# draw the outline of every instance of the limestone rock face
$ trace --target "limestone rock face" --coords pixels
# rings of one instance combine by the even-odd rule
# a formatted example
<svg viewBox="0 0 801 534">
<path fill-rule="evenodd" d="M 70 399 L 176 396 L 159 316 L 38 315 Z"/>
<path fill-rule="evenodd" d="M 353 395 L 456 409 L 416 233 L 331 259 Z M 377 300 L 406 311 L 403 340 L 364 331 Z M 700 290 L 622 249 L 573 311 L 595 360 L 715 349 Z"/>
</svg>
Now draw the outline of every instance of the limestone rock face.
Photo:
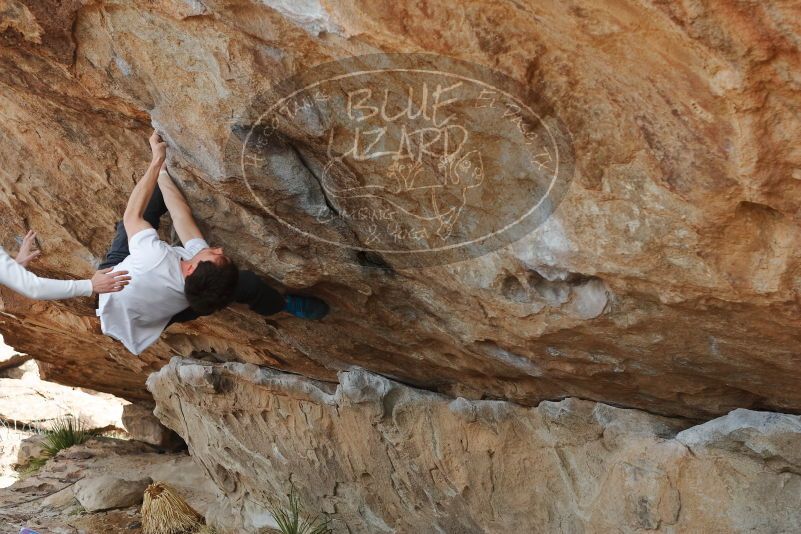
<svg viewBox="0 0 801 534">
<path fill-rule="evenodd" d="M 103 393 L 92 393 L 54 383 L 39 380 L 36 376 L 25 379 L 0 378 L 0 420 L 41 429 L 48 429 L 65 419 L 78 420 L 82 426 L 88 429 L 123 429 L 122 417 L 125 401 Z"/>
<path fill-rule="evenodd" d="M 152 410 L 136 404 L 127 404 L 123 409 L 121 421 L 126 431 L 131 439 L 153 445 L 162 449 L 171 450 L 180 448 L 184 445 L 181 439 L 171 430 L 163 426 L 157 418 L 153 415 Z"/>
<path fill-rule="evenodd" d="M 103 258 L 129 193 L 148 163 L 147 135 L 156 126 L 169 144 L 168 169 L 190 201 L 207 239 L 280 290 L 317 294 L 332 304 L 330 317 L 317 323 L 279 314 L 265 319 L 240 306 L 166 331 L 159 342 L 136 358 L 99 332 L 93 301 L 33 302 L 0 287 L 0 332 L 9 346 L 38 360 L 43 378 L 148 403 L 155 397 L 158 417 L 181 436 L 222 493 L 208 519 L 232 532 L 254 532 L 271 523 L 267 505 L 295 482 L 307 507 L 336 515 L 336 528 L 353 532 L 581 532 L 634 531 L 781 532 L 798 530 L 799 418 L 760 410 L 801 413 L 798 294 L 801 287 L 801 77 L 801 6 L 793 0 L 691 2 L 638 0 L 464 0 L 230 1 L 0 0 L 0 244 L 13 253 L 16 237 L 36 228 L 43 254 L 31 267 L 41 276 L 87 278 Z M 416 247 L 437 249 L 434 261 Z"/>
<path fill-rule="evenodd" d="M 51 379 L 145 400 L 145 378 L 175 354 L 214 352 L 229 360 L 276 367 L 324 380 L 334 381 L 337 371 L 357 365 L 423 388 L 474 399 L 499 398 L 533 406 L 542 400 L 572 396 L 695 418 L 713 417 L 737 408 L 801 411 L 799 343 L 801 124 L 800 58 L 801 6 L 790 0 L 693 2 L 630 0 L 513 2 L 504 0 L 452 2 L 351 0 L 320 2 L 155 0 L 151 2 L 4 0 L 0 2 L 0 206 L 3 245 L 14 250 L 14 236 L 38 229 L 44 257 L 33 267 L 44 276 L 87 277 L 104 254 L 129 193 L 149 160 L 145 138 L 155 124 L 169 141 L 169 168 L 191 201 L 208 239 L 281 289 L 306 290 L 327 298 L 334 311 L 320 324 L 279 315 L 266 321 L 240 306 L 185 326 L 174 326 L 144 355 L 135 359 L 117 343 L 97 334 L 92 302 L 34 303 L 3 290 L 2 334 L 15 349 L 36 356 Z M 261 154 L 261 183 L 248 186 L 227 161 L 229 142 L 253 126 L 254 100 L 280 80 L 336 58 L 388 52 L 439 54 L 499 72 L 528 90 L 527 102 L 559 123 L 563 140 L 571 140 L 570 183 L 558 208 L 547 220 L 515 242 L 461 263 L 412 268 L 391 255 L 358 254 L 354 249 L 326 248 L 299 231 L 339 205 L 320 190 L 322 135 L 310 115 L 283 128 L 283 149 Z M 465 207 L 504 221 L 511 201 L 528 196 L 524 173 L 509 176 L 516 196 L 492 187 L 461 197 Z M 343 218 L 327 231 L 368 244 L 365 226 Z M 504 168 L 506 152 L 499 149 L 482 154 L 487 169 Z M 265 199 L 280 202 L 281 211 L 270 215 L 261 205 Z M 374 176 L 358 170 L 347 178 L 361 184 Z M 402 94 L 406 87 L 389 79 L 386 88 Z"/>
<path fill-rule="evenodd" d="M 793 532 L 801 520 L 798 506 L 801 430 L 800 417 L 742 410 L 686 430 L 682 421 L 575 399 L 543 403 L 529 408 L 502 401 L 472 401 L 414 389 L 362 370 L 341 372 L 338 387 L 241 363 L 212 364 L 176 358 L 147 382 L 157 401 L 157 415 L 186 439 L 193 457 L 213 479 L 226 498 L 208 511 L 207 520 L 225 532 L 255 532 L 270 524 L 269 503 L 295 483 L 307 510 L 334 514 L 336 532 L 711 532 Z"/>
</svg>

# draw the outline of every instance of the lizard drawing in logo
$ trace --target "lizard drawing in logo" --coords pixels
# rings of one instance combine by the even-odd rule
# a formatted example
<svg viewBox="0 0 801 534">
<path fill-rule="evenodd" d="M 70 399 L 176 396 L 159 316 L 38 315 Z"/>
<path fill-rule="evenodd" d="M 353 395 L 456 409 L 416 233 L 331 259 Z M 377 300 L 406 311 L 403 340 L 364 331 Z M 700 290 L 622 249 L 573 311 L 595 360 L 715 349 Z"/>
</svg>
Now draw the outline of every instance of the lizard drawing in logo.
<svg viewBox="0 0 801 534">
<path fill-rule="evenodd" d="M 460 156 L 458 152 L 440 156 L 435 161 L 416 159 L 394 158 L 374 172 L 362 173 L 360 177 L 355 177 L 344 162 L 344 157 L 334 157 L 324 166 L 321 183 L 328 197 L 346 201 L 354 199 L 375 199 L 389 204 L 405 217 L 406 222 L 414 222 L 423 229 L 430 229 L 441 241 L 445 241 L 451 236 L 454 227 L 467 204 L 467 192 L 481 186 L 485 178 L 483 161 L 480 151 L 473 150 Z"/>
</svg>

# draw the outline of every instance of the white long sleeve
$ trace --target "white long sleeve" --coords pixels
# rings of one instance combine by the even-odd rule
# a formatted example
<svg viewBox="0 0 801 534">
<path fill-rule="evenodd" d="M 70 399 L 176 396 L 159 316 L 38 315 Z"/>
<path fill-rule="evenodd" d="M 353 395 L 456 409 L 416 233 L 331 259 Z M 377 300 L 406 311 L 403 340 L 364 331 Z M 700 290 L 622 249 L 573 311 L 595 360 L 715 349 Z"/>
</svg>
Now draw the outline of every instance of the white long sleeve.
<svg viewBox="0 0 801 534">
<path fill-rule="evenodd" d="M 93 291 L 91 280 L 57 280 L 38 277 L 17 263 L 4 249 L 0 246 L 0 284 L 4 285 L 28 298 L 38 300 L 57 300 L 83 296 L 91 296 Z"/>
</svg>

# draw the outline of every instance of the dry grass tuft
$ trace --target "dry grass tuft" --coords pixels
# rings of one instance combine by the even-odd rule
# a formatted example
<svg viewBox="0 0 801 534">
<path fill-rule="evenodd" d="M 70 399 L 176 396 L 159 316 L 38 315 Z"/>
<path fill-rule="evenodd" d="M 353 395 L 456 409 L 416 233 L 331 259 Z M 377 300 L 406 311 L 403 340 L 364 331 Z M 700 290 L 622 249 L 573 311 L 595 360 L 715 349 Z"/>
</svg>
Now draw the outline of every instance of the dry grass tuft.
<svg viewBox="0 0 801 534">
<path fill-rule="evenodd" d="M 181 534 L 194 533 L 205 527 L 203 517 L 179 496 L 173 489 L 163 482 L 155 482 L 145 490 L 141 512 L 142 518 L 142 525 L 144 534 Z"/>
</svg>

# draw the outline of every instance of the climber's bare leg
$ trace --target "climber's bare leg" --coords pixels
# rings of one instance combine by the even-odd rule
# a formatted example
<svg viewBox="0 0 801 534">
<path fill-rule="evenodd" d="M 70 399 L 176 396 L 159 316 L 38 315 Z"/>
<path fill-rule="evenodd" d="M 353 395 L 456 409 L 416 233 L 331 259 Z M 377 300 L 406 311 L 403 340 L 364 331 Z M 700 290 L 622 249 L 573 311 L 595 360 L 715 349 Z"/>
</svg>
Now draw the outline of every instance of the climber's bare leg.
<svg viewBox="0 0 801 534">
<path fill-rule="evenodd" d="M 191 209 L 182 193 L 175 184 L 167 172 L 165 163 L 162 167 L 158 177 L 158 184 L 164 199 L 164 202 L 171 216 L 174 228 L 179 238 L 184 245 L 192 239 L 203 237 L 193 217 Z"/>
</svg>

